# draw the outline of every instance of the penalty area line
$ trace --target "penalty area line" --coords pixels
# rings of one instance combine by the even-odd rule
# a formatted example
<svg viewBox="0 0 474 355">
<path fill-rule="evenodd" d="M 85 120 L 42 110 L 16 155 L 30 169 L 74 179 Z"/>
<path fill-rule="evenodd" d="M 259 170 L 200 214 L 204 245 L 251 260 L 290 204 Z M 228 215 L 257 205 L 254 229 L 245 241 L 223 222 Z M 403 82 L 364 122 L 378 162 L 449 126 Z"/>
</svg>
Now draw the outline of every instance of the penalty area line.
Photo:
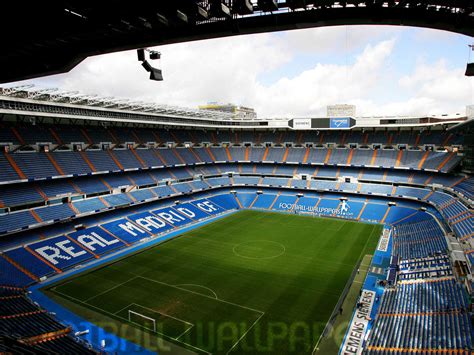
<svg viewBox="0 0 474 355">
<path fill-rule="evenodd" d="M 128 304 L 128 305 L 113 313 L 115 315 L 119 314 L 119 313 L 133 305 L 135 303 L 132 303 Z"/>
<path fill-rule="evenodd" d="M 265 313 L 263 312 L 254 322 L 247 330 L 237 341 L 227 352 L 226 355 L 230 353 L 238 344 L 248 333 L 260 320 L 264 315 Z"/>
<path fill-rule="evenodd" d="M 91 300 L 109 292 L 131 281 L 137 278 L 136 276 L 135 276 L 131 278 L 110 288 L 91 297 L 85 300 L 86 303 Z"/>
<path fill-rule="evenodd" d="M 184 335 L 195 326 L 193 325 L 192 325 L 188 328 L 182 333 L 177 337 L 174 339 L 177 340 L 183 336 Z"/>
</svg>

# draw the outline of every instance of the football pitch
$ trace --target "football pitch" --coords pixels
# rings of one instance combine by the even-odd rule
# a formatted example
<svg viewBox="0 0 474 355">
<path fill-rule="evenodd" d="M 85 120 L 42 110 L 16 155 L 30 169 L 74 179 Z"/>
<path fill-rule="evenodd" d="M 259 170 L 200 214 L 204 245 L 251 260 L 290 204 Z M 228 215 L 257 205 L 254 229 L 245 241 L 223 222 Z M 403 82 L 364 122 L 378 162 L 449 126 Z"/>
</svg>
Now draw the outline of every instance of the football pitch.
<svg viewBox="0 0 474 355">
<path fill-rule="evenodd" d="M 47 293 L 65 305 L 77 304 L 73 311 L 97 323 L 101 316 L 114 321 L 120 326 L 134 329 L 162 340 L 160 353 L 192 352 L 221 354 L 238 353 L 311 354 L 333 312 L 344 289 L 360 260 L 367 254 L 373 254 L 383 226 L 332 219 L 301 216 L 289 214 L 251 211 L 240 211 L 196 229 L 168 241 L 49 286 Z M 142 341 L 145 347 L 154 348 L 149 341 Z"/>
</svg>

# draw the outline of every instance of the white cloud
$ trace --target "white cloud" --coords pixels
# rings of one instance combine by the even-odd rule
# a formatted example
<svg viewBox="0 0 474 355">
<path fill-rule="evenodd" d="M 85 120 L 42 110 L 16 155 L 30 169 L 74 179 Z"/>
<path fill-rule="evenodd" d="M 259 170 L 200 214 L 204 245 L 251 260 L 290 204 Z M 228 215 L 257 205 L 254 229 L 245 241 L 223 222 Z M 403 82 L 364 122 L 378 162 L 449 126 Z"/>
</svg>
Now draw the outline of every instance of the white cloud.
<svg viewBox="0 0 474 355">
<path fill-rule="evenodd" d="M 252 35 L 163 46 L 159 48 L 162 53 L 163 82 L 148 81 L 148 75 L 137 60 L 135 50 L 90 58 L 68 73 L 34 81 L 40 84 L 54 85 L 66 90 L 79 90 L 104 96 L 115 96 L 160 103 L 193 107 L 210 101 L 229 102 L 255 107 L 261 117 L 315 116 L 325 114 L 325 105 L 337 103 L 353 103 L 357 105 L 359 114 L 415 114 L 460 112 L 470 100 L 472 81 L 464 77 L 461 68 L 449 68 L 446 61 L 441 58 L 434 58 L 432 62 L 420 62 L 409 72 L 410 68 L 398 67 L 397 58 L 392 57 L 396 47 L 403 36 L 398 36 L 406 29 L 383 26 L 374 31 L 374 25 L 347 28 L 347 42 L 345 27 L 291 31 L 283 33 Z M 334 63 L 305 63 L 305 70 L 294 68 L 306 53 L 324 54 L 326 58 L 337 58 Z M 275 73 L 292 73 L 270 81 L 266 79 Z M 340 56 L 346 56 L 346 64 L 341 64 Z M 386 68 L 402 69 L 402 74 Z M 412 39 L 421 36 L 415 30 Z M 349 50 L 355 55 L 349 58 L 346 54 Z M 427 36 L 424 29 L 422 36 Z"/>
<path fill-rule="evenodd" d="M 394 44 L 393 39 L 382 42 L 375 46 L 367 46 L 363 52 L 357 58 L 355 63 L 351 66 L 318 64 L 313 68 L 304 72 L 292 79 L 283 78 L 269 87 L 258 86 L 255 106 L 264 110 L 268 116 L 307 116 L 324 114 L 326 105 L 341 102 L 347 102 L 363 93 L 370 92 L 377 82 L 378 74 L 385 59 L 392 51 Z"/>
<path fill-rule="evenodd" d="M 433 63 L 427 63 L 423 62 L 419 63 L 411 74 L 401 77 L 399 81 L 400 87 L 408 90 L 412 93 L 413 97 L 412 101 L 420 103 L 417 107 L 413 107 L 412 111 L 416 113 L 425 113 L 434 114 L 445 113 L 464 112 L 464 106 L 472 101 L 472 79 L 465 77 L 463 69 L 458 68 L 452 69 L 448 68 L 446 61 L 441 59 Z"/>
<path fill-rule="evenodd" d="M 352 51 L 361 49 L 369 42 L 376 42 L 399 35 L 406 29 L 392 26 L 381 26 L 366 25 L 362 26 L 345 26 L 325 27 L 314 29 L 306 29 L 283 32 L 281 38 L 287 42 L 288 50 L 293 51 L 322 54 L 328 54 L 336 56 L 340 56 Z M 378 30 L 374 31 L 375 27 Z"/>
</svg>

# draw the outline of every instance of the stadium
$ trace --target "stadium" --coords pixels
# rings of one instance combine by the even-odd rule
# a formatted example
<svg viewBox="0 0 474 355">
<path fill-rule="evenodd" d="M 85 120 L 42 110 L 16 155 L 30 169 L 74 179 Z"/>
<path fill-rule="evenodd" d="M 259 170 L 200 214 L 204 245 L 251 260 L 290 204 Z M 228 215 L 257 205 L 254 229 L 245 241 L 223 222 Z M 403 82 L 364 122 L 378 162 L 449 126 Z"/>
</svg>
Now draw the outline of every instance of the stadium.
<svg viewBox="0 0 474 355">
<path fill-rule="evenodd" d="M 88 354 L 111 353 L 228 354 L 472 354 L 474 350 L 474 213 L 473 107 L 468 107 L 464 115 L 358 116 L 346 105 L 337 105 L 328 115 L 315 117 L 260 118 L 248 107 L 229 107 L 220 112 L 214 104 L 198 109 L 129 100 L 24 84 L 0 86 L 0 354 Z M 102 17 L 107 6 L 76 5 L 60 15 L 53 4 L 30 9 L 25 15 L 36 25 L 34 12 L 47 24 L 31 39 L 14 33 L 5 44 L 10 53 L 0 55 L 2 66 L 11 68 L 0 73 L 0 82 L 6 83 L 67 71 L 91 54 L 236 35 L 236 23 L 242 34 L 342 24 L 390 24 L 429 27 L 470 35 L 474 34 L 474 9 L 469 2 L 459 2 L 454 12 L 442 0 L 425 7 L 393 1 L 351 6 L 350 2 L 285 1 L 182 1 L 146 6 L 131 3 L 127 8 L 107 9 L 108 18 Z M 150 24 L 113 30 L 113 21 L 127 13 L 137 21 Z M 58 35 L 48 19 L 71 27 Z M 95 20 L 87 25 L 69 20 L 71 15 Z M 40 59 L 26 66 L 25 53 Z M 94 39 L 101 26 L 108 29 L 103 38 Z M 153 21 L 144 14 L 159 10 Z M 12 19 L 0 14 L 8 25 Z M 234 115 L 241 108 L 243 117 Z"/>
</svg>

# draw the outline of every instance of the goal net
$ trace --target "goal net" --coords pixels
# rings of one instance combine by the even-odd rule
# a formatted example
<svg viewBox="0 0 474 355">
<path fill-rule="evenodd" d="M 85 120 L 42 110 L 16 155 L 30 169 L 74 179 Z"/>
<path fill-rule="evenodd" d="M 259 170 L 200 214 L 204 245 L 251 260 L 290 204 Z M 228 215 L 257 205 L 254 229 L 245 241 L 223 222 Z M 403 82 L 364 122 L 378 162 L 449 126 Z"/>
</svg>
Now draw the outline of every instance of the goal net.
<svg viewBox="0 0 474 355">
<path fill-rule="evenodd" d="M 147 316 L 138 312 L 132 310 L 128 310 L 128 318 L 129 322 L 137 324 L 156 333 L 157 330 L 156 325 L 156 320 L 153 318 Z"/>
</svg>

